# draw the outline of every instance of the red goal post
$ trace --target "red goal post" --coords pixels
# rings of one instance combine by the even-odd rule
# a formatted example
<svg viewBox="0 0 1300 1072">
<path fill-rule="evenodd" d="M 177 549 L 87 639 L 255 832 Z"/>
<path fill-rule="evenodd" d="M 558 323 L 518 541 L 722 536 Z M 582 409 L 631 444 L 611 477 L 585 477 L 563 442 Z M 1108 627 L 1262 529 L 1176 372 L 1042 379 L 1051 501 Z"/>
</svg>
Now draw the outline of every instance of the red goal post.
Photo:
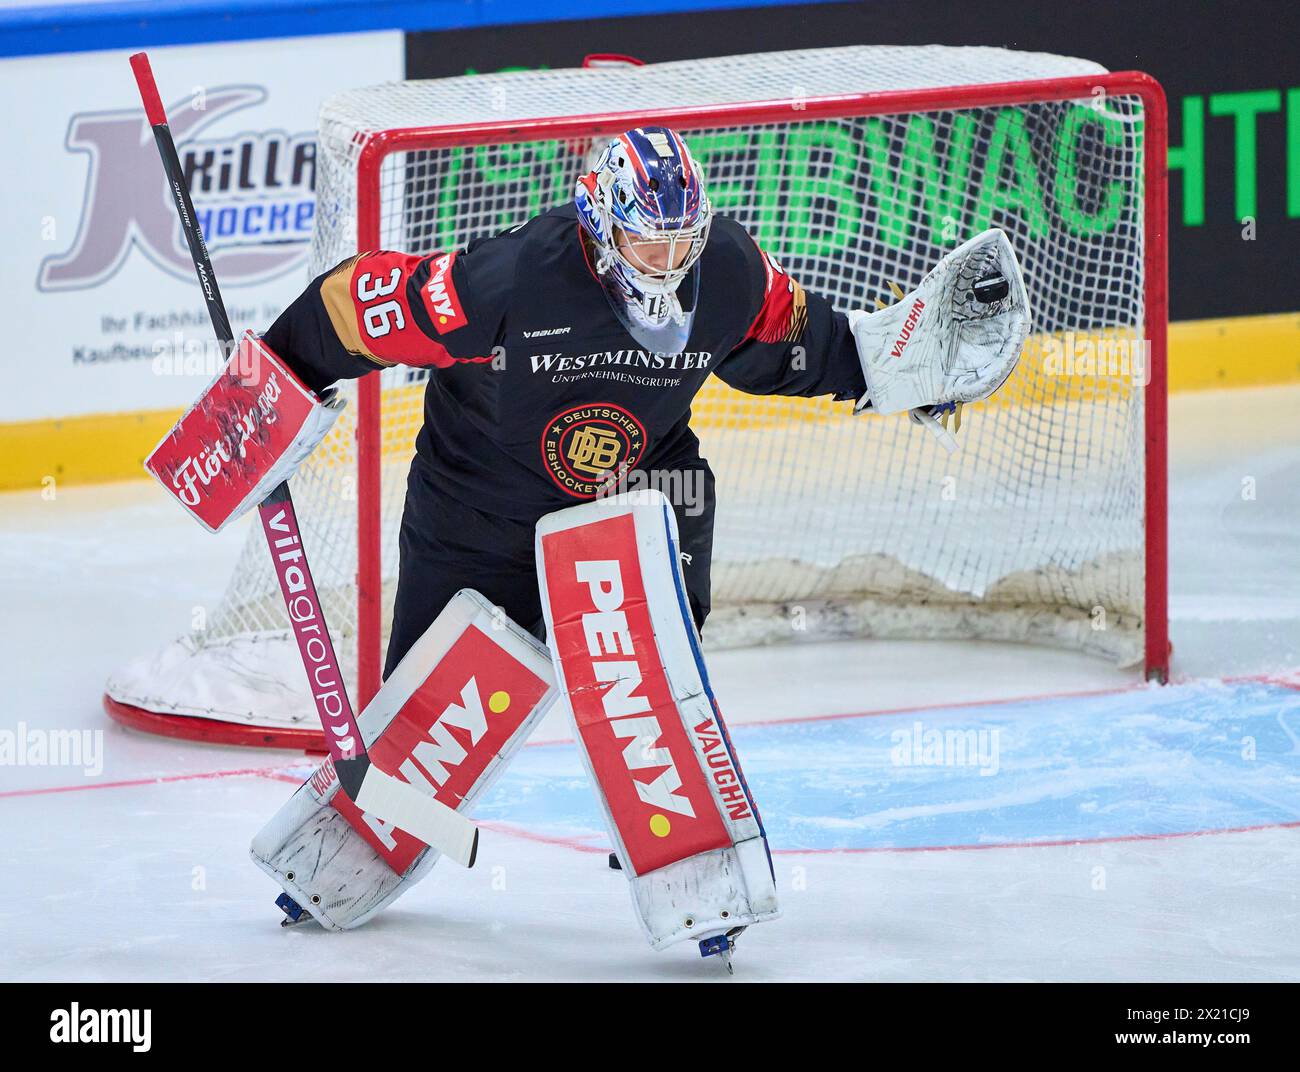
<svg viewBox="0 0 1300 1072">
<path fill-rule="evenodd" d="M 843 95 L 649 111 L 631 111 L 544 119 L 381 130 L 370 134 L 358 161 L 358 251 L 379 248 L 382 244 L 380 179 L 383 162 L 394 153 L 555 139 L 589 139 L 613 135 L 639 125 L 664 124 L 686 132 L 703 127 L 770 124 L 789 120 L 797 104 L 798 119 L 861 117 L 1023 105 L 1051 101 L 1088 100 L 1099 95 L 1137 97 L 1144 105 L 1143 170 L 1146 246 L 1143 284 L 1150 366 L 1145 405 L 1145 673 L 1149 680 L 1167 681 L 1170 649 L 1167 622 L 1167 220 L 1167 105 L 1161 85 L 1144 72 L 1128 71 L 1057 79 Z M 358 391 L 358 703 L 363 707 L 379 688 L 382 667 L 381 466 L 380 386 L 377 374 L 362 379 Z"/>
</svg>

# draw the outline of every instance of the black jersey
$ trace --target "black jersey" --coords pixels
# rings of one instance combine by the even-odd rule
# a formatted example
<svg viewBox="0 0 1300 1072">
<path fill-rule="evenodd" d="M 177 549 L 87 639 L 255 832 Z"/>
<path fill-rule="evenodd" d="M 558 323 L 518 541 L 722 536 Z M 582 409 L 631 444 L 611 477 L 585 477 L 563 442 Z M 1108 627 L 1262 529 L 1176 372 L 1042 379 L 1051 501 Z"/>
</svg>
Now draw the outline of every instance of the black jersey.
<svg viewBox="0 0 1300 1072">
<path fill-rule="evenodd" d="M 382 252 L 358 255 L 313 282 L 267 332 L 267 341 L 314 389 L 394 363 L 431 368 L 416 455 L 439 487 L 489 514 L 530 522 L 548 512 L 595 497 L 613 472 L 699 466 L 697 441 L 688 426 L 692 400 L 710 374 L 748 393 L 860 398 L 866 387 L 847 319 L 820 296 L 807 293 L 734 220 L 716 216 L 705 248 L 682 289 L 697 296 L 686 344 L 677 352 L 645 350 L 628 331 L 597 276 L 572 205 L 555 208 L 499 235 L 471 242 L 465 250 L 424 256 Z"/>
</svg>

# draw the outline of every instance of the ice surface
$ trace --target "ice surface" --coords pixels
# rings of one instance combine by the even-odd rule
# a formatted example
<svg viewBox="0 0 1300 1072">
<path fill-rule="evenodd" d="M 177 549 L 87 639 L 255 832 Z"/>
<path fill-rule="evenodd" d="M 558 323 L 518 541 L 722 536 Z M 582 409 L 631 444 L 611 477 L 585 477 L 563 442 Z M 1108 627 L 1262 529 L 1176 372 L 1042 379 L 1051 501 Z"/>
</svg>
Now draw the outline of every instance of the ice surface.
<svg viewBox="0 0 1300 1072">
<path fill-rule="evenodd" d="M 1171 575 L 1176 687 L 1148 688 L 1133 674 L 1074 653 L 997 644 L 850 642 L 715 653 L 711 677 L 770 829 L 785 917 L 742 936 L 737 979 L 1294 979 L 1300 976 L 1300 429 L 1300 388 L 1270 388 L 1174 397 L 1171 420 Z M 0 979 L 723 979 L 726 973 L 685 946 L 654 954 L 637 929 L 623 877 L 605 868 L 605 841 L 565 723 L 550 717 L 481 811 L 487 822 L 478 866 L 470 872 L 445 864 L 368 927 L 345 934 L 277 927 L 276 889 L 247 859 L 248 841 L 301 775 L 302 756 L 149 739 L 106 721 L 98 702 L 110 670 L 188 628 L 218 597 L 242 542 L 242 527 L 212 538 L 142 483 L 0 495 L 0 653 L 10 694 L 0 724 L 10 741 L 81 729 L 99 733 L 83 765 L 0 765 Z M 901 765 L 900 743 L 949 730 L 973 731 L 975 762 Z M 980 774 L 996 741 L 996 774 Z"/>
</svg>

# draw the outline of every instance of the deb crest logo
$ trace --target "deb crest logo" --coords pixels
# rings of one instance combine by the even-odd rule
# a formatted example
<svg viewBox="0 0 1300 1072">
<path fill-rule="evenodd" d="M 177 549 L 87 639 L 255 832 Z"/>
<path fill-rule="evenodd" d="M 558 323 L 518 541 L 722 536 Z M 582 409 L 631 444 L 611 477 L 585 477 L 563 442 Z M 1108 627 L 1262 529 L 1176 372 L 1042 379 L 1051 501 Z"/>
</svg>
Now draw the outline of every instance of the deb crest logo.
<svg viewBox="0 0 1300 1072">
<path fill-rule="evenodd" d="M 168 119 L 200 225 L 220 279 L 231 286 L 270 279 L 303 264 L 311 237 L 315 208 L 316 148 L 314 134 L 255 129 L 223 137 L 204 136 L 208 129 L 240 111 L 266 102 L 269 93 L 260 86 L 224 86 L 169 104 Z M 36 284 L 43 292 L 93 288 L 118 273 L 134 247 L 160 268 L 181 280 L 193 281 L 194 271 L 150 128 L 139 107 L 120 111 L 76 113 L 71 117 L 65 142 L 69 153 L 84 154 L 88 171 L 84 197 L 71 248 L 44 258 Z"/>
<path fill-rule="evenodd" d="M 541 449 L 543 463 L 554 481 L 571 496 L 582 498 L 596 496 L 613 480 L 635 467 L 645 450 L 646 436 L 644 425 L 626 409 L 610 402 L 567 408 L 549 421 L 542 434 Z"/>
<path fill-rule="evenodd" d="M 639 567 L 634 517 L 626 514 L 544 535 L 543 550 L 555 639 L 576 723 L 635 874 L 639 875 L 687 857 L 729 845 L 731 841 L 684 726 L 659 655 Z"/>
</svg>

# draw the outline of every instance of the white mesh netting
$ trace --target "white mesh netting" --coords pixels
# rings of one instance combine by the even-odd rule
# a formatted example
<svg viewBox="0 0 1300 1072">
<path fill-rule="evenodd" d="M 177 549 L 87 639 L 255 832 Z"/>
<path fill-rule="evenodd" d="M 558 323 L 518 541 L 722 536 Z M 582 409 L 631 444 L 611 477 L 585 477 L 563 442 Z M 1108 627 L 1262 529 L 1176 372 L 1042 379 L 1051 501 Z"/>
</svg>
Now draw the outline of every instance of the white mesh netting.
<svg viewBox="0 0 1300 1072">
<path fill-rule="evenodd" d="M 850 403 L 746 397 L 712 381 L 696 400 L 693 422 L 718 478 L 713 615 L 705 631 L 706 645 L 850 634 L 1017 639 L 1075 647 L 1131 664 L 1142 657 L 1144 507 L 1142 106 L 1138 98 L 1097 92 L 1083 99 L 943 110 L 909 107 L 884 116 L 807 114 L 809 101 L 830 96 L 1102 74 L 1103 68 L 1081 60 L 991 48 L 829 48 L 625 68 L 520 72 L 386 85 L 340 94 L 321 110 L 313 274 L 357 251 L 357 162 L 373 132 L 615 112 L 693 109 L 675 120 L 703 167 L 716 211 L 736 217 L 808 288 L 846 310 L 889 297 L 889 282 L 909 290 L 945 252 L 988 225 L 1005 228 L 1020 256 L 1035 313 L 1035 332 L 1017 372 L 993 401 L 967 408 L 955 456 L 905 418 L 852 417 Z M 313 719 L 260 531 L 253 531 L 224 600 L 207 629 L 116 677 L 110 695 L 154 710 L 264 723 Z M 405 150 L 386 156 L 379 173 L 381 247 L 417 252 L 447 249 L 519 222 L 570 197 L 590 142 L 541 138 L 520 142 Z M 353 406 L 293 487 L 307 550 L 346 664 L 356 661 L 356 479 Z M 398 369 L 385 374 L 383 400 L 382 570 L 387 624 L 406 469 L 421 416 L 421 375 Z M 728 103 L 779 100 L 790 103 L 780 121 L 738 126 Z"/>
</svg>

